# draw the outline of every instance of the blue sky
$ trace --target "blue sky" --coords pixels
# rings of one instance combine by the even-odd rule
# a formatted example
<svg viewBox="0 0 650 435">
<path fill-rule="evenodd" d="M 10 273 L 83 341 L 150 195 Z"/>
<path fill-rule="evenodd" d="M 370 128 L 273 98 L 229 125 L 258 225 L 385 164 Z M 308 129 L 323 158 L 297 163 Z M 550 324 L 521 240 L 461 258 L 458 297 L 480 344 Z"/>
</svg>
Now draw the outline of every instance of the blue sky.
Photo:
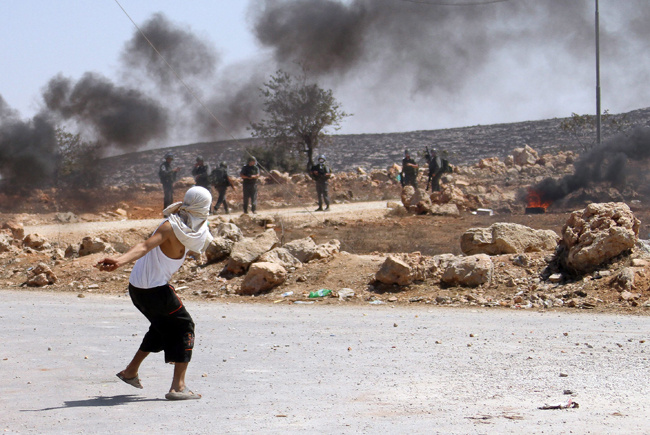
<svg viewBox="0 0 650 435">
<path fill-rule="evenodd" d="M 332 88 L 346 111 L 355 114 L 344 122 L 340 133 L 365 133 L 422 130 L 570 116 L 572 112 L 595 113 L 595 75 L 593 13 L 593 0 L 520 0 L 474 8 L 463 19 L 466 27 L 454 27 L 456 8 L 434 8 L 395 0 L 346 0 L 342 4 L 371 4 L 393 9 L 365 37 L 362 59 L 344 71 L 321 76 L 321 84 Z M 134 27 L 114 0 L 6 0 L 0 3 L 0 96 L 24 118 L 32 117 L 40 108 L 42 88 L 58 73 L 76 80 L 87 72 L 98 72 L 119 84 L 122 80 L 119 58 L 125 44 L 134 34 Z M 601 27 L 607 30 L 601 41 L 604 47 L 601 61 L 603 108 L 615 113 L 650 106 L 650 91 L 646 90 L 648 75 L 648 39 L 641 29 L 650 13 L 647 0 L 601 0 Z M 256 40 L 247 14 L 251 1 L 237 0 L 155 0 L 119 0 L 137 24 L 142 24 L 158 11 L 175 24 L 213 45 L 219 54 L 222 67 L 238 63 L 254 69 L 256 60 L 273 58 L 273 51 Z M 440 64 L 431 65 L 430 72 L 422 73 L 429 63 L 418 54 L 424 47 L 448 44 L 450 61 L 456 56 L 468 56 L 455 65 L 456 70 L 439 73 Z M 437 33 L 429 29 L 396 22 L 402 10 L 431 15 L 447 33 Z M 396 35 L 408 29 L 411 38 L 423 38 L 412 45 L 413 51 L 400 53 L 400 45 L 389 38 L 392 25 Z M 208 139 L 185 132 L 172 137 L 169 141 L 184 143 Z M 474 32 L 465 41 L 463 34 L 472 33 L 472 23 L 481 23 L 485 16 L 486 33 Z M 254 0 L 255 4 L 274 4 L 266 0 Z M 503 45 L 495 48 L 492 37 Z M 486 55 L 480 56 L 483 43 Z M 527 39 L 519 45 L 517 38 Z"/>
</svg>

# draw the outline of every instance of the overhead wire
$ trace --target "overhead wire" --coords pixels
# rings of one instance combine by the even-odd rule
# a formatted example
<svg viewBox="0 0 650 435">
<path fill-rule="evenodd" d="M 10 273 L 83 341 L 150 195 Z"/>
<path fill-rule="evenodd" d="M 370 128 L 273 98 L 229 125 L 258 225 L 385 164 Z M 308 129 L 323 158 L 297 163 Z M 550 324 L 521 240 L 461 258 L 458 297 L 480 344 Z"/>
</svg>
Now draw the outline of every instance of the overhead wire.
<svg viewBox="0 0 650 435">
<path fill-rule="evenodd" d="M 146 35 L 120 3 L 119 0 L 114 0 L 115 2 L 135 27 L 139 33 L 151 47 L 154 51 L 163 61 L 177 79 L 195 100 L 199 103 L 202 108 L 208 112 L 212 119 L 221 127 L 228 137 L 229 137 L 237 143 L 241 145 L 241 142 L 237 139 L 234 136 L 194 91 L 183 79 L 174 68 L 159 51 L 153 43 Z M 316 220 L 323 224 L 324 224 L 324 220 L 319 219 L 312 211 L 303 206 L 303 209 Z M 285 190 L 291 197 L 297 197 L 290 190 L 286 188 L 280 183 L 281 188 Z M 266 173 L 270 175 L 270 171 L 257 161 L 257 165 Z M 243 146 L 244 151 L 251 157 L 255 157 L 244 147 Z"/>
</svg>

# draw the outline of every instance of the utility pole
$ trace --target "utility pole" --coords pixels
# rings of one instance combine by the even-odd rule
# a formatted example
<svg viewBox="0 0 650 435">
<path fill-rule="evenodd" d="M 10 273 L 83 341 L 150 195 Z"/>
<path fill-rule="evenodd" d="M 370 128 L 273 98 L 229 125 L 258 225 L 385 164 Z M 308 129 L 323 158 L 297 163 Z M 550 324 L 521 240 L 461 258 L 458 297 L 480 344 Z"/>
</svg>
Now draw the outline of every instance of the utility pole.
<svg viewBox="0 0 650 435">
<path fill-rule="evenodd" d="M 599 0 L 595 0 L 595 30 L 596 52 L 596 113 L 597 135 L 597 144 L 601 144 L 601 100 L 600 77 L 600 60 L 599 27 Z"/>
</svg>

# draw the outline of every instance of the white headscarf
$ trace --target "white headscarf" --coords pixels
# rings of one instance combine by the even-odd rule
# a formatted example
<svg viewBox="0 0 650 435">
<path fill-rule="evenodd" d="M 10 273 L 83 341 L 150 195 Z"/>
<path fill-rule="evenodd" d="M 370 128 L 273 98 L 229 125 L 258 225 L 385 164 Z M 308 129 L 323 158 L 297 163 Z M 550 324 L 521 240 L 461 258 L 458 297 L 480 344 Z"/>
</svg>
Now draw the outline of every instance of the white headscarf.
<svg viewBox="0 0 650 435">
<path fill-rule="evenodd" d="M 212 201 L 212 197 L 209 191 L 203 187 L 198 186 L 194 186 L 187 191 L 184 197 L 184 201 L 172 204 L 163 210 L 163 215 L 167 218 L 171 225 L 175 235 L 184 246 L 191 251 L 198 252 L 203 252 L 213 239 L 208 227 L 207 220 Z"/>
</svg>

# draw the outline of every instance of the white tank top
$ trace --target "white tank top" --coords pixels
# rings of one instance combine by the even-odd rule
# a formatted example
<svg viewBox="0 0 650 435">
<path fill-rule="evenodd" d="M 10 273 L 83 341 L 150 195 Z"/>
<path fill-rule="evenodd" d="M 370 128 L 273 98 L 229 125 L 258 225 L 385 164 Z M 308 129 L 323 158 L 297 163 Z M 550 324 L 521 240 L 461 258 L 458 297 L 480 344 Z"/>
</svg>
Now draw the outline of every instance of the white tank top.
<svg viewBox="0 0 650 435">
<path fill-rule="evenodd" d="M 168 283 L 174 273 L 180 268 L 183 263 L 187 253 L 187 248 L 181 259 L 173 259 L 166 256 L 158 246 L 136 261 L 130 275 L 129 283 L 134 286 L 143 289 L 147 289 L 165 285 Z"/>
</svg>

